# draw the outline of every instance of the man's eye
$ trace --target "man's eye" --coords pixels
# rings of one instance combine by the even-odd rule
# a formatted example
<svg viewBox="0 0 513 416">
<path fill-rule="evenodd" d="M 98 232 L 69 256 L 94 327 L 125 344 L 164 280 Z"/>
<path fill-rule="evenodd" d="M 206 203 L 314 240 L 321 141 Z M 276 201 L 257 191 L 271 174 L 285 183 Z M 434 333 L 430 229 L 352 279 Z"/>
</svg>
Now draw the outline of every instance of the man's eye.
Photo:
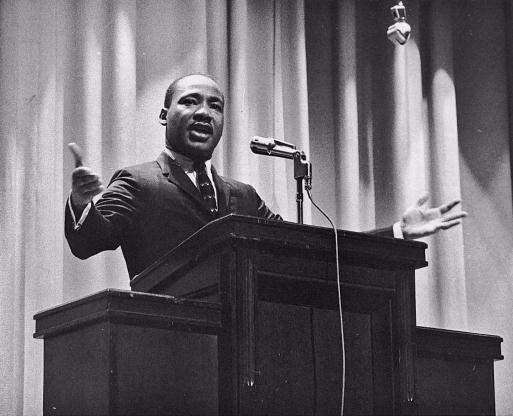
<svg viewBox="0 0 513 416">
<path fill-rule="evenodd" d="M 185 105 L 194 105 L 196 104 L 196 100 L 193 98 L 185 98 L 181 100 L 181 103 Z"/>
<path fill-rule="evenodd" d="M 212 103 L 210 104 L 211 108 L 212 108 L 218 111 L 223 111 L 223 106 L 219 103 Z"/>
</svg>

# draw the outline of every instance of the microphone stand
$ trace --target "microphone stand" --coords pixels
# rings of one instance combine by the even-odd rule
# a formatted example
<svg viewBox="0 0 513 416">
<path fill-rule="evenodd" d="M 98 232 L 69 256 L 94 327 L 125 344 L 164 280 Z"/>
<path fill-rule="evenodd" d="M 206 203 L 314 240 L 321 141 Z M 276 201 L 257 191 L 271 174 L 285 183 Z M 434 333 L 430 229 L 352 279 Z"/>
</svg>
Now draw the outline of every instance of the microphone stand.
<svg viewBox="0 0 513 416">
<path fill-rule="evenodd" d="M 307 158 L 304 152 L 297 150 L 296 146 L 290 143 L 270 138 L 254 136 L 250 143 L 250 147 L 252 152 L 257 154 L 293 159 L 294 163 L 294 175 L 297 185 L 296 204 L 297 202 L 297 224 L 303 224 L 303 180 L 305 180 L 305 189 L 311 190 L 311 171 L 312 173 L 311 163 L 307 161 Z"/>
<path fill-rule="evenodd" d="M 294 166 L 294 177 L 296 181 L 297 189 L 296 197 L 297 209 L 297 224 L 303 224 L 303 180 L 305 180 L 305 188 L 309 190 L 311 189 L 311 163 L 306 160 L 306 156 L 303 152 L 297 151 L 293 154 Z"/>
</svg>

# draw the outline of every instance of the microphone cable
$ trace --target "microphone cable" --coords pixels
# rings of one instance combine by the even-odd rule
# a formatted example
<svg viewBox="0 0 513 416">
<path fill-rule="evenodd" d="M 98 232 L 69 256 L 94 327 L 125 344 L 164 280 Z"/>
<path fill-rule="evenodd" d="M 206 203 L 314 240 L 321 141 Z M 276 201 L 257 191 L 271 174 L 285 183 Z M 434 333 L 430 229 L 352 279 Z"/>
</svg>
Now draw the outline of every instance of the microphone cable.
<svg viewBox="0 0 513 416">
<path fill-rule="evenodd" d="M 337 283 L 338 305 L 340 325 L 340 329 L 342 352 L 342 379 L 341 398 L 340 415 L 343 416 L 344 412 L 345 391 L 346 377 L 346 361 L 345 363 L 346 356 L 345 351 L 344 330 L 342 306 L 341 287 L 340 271 L 339 258 L 339 252 L 338 235 L 337 230 L 334 224 L 327 214 L 315 203 L 311 195 L 311 185 L 307 181 L 307 185 L 305 188 L 309 199 L 312 204 L 329 222 L 333 230 L 335 238 L 335 244 Z"/>
</svg>

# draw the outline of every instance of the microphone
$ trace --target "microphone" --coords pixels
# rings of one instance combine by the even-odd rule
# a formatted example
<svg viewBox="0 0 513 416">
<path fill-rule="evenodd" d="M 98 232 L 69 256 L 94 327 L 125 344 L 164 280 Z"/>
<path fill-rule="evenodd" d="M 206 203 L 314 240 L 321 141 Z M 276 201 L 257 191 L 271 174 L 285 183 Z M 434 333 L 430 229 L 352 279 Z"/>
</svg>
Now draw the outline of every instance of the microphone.
<svg viewBox="0 0 513 416">
<path fill-rule="evenodd" d="M 387 36 L 392 43 L 402 45 L 406 44 L 409 38 L 411 31 L 411 27 L 406 21 L 406 8 L 401 0 L 397 5 L 390 8 L 391 11 L 394 18 L 395 23 L 388 27 L 387 32 Z"/>
<path fill-rule="evenodd" d="M 250 142 L 250 148 L 253 153 L 264 155 L 272 156 L 281 157 L 289 159 L 293 159 L 296 153 L 300 153 L 296 146 L 290 143 L 272 138 L 266 138 L 258 136 L 253 136 Z"/>
</svg>

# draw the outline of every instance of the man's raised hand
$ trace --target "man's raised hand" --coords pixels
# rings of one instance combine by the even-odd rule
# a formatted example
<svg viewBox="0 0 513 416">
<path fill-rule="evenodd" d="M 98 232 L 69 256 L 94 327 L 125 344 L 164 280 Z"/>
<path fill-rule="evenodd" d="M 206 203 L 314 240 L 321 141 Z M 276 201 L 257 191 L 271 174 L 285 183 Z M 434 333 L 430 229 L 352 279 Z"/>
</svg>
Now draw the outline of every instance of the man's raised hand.
<svg viewBox="0 0 513 416">
<path fill-rule="evenodd" d="M 73 208 L 80 212 L 81 212 L 93 198 L 96 195 L 103 191 L 103 187 L 99 176 L 90 169 L 90 168 L 83 166 L 83 160 L 81 148 L 75 143 L 69 143 L 68 146 L 75 160 L 75 168 L 72 173 L 72 182 L 71 201 Z"/>
<path fill-rule="evenodd" d="M 454 207 L 460 203 L 460 200 L 454 200 L 448 203 L 435 208 L 427 208 L 425 205 L 429 197 L 426 193 L 419 199 L 415 205 L 406 210 L 401 221 L 401 226 L 404 238 L 409 239 L 413 239 L 425 237 L 433 234 L 441 230 L 445 230 L 453 227 L 461 223 L 461 219 L 468 215 L 465 211 L 455 212 L 451 212 Z"/>
</svg>

